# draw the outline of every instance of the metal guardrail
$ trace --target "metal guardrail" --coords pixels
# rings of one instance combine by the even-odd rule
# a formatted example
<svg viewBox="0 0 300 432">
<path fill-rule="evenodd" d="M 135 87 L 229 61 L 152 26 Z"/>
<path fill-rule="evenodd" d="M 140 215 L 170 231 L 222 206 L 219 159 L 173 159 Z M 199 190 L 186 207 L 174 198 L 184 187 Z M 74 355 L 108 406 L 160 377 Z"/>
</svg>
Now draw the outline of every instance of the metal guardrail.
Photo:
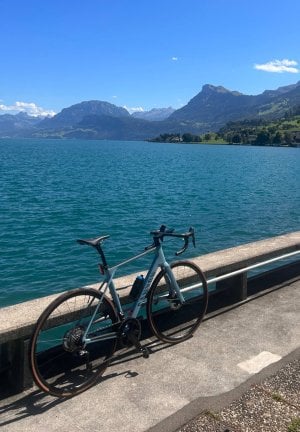
<svg viewBox="0 0 300 432">
<path fill-rule="evenodd" d="M 293 257 L 299 254 L 300 254 L 300 250 L 298 251 L 293 252 L 286 254 L 284 254 L 275 258 L 269 259 L 256 264 L 241 268 L 241 269 L 231 272 L 223 274 L 223 275 L 207 279 L 207 285 L 210 285 L 224 280 L 233 278 L 238 275 L 245 274 L 254 269 L 268 265 L 281 260 Z M 194 284 L 185 288 L 181 291 L 186 292 L 187 292 L 196 288 L 200 288 L 202 285 L 202 283 L 198 284 Z M 209 293 L 212 294 L 212 292 Z"/>
<path fill-rule="evenodd" d="M 238 270 L 216 277 L 208 279 L 207 282 L 208 285 L 214 283 L 242 274 L 257 268 L 260 267 L 268 265 L 280 260 L 290 258 L 299 254 L 300 254 L 300 250 L 298 251 L 297 251 L 282 255 L 278 257 L 272 259 L 266 260 L 256 264 L 242 268 Z"/>
</svg>

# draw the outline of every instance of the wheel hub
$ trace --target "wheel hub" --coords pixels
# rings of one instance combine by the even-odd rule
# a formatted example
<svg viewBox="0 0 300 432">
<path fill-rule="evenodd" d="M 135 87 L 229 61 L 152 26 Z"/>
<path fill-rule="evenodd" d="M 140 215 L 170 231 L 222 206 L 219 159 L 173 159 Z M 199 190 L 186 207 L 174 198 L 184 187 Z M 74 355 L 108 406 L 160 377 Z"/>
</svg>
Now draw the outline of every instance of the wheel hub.
<svg viewBox="0 0 300 432">
<path fill-rule="evenodd" d="M 169 294 L 167 298 L 171 310 L 177 310 L 181 308 L 181 304 L 179 300 L 178 299 L 176 294 Z"/>
</svg>

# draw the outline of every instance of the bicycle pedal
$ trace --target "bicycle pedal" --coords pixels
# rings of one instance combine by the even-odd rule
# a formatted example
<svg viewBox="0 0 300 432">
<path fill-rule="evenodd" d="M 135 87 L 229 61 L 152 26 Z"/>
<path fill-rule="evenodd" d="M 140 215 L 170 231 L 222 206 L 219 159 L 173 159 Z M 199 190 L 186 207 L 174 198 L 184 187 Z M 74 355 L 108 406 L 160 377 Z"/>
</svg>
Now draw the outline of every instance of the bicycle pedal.
<svg viewBox="0 0 300 432">
<path fill-rule="evenodd" d="M 149 358 L 150 353 L 148 349 L 146 348 L 142 348 L 142 354 L 143 358 Z"/>
</svg>

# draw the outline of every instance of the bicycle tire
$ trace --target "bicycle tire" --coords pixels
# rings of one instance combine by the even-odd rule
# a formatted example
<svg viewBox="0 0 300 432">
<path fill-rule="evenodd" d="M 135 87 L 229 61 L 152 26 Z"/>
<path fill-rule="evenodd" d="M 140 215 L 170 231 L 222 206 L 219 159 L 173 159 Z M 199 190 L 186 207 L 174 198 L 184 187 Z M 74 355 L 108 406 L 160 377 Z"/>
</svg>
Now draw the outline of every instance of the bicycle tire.
<svg viewBox="0 0 300 432">
<path fill-rule="evenodd" d="M 176 280 L 181 293 L 184 298 L 185 302 L 181 303 L 173 290 L 172 295 L 172 285 L 165 270 L 161 270 L 154 280 L 150 289 L 147 302 L 147 315 L 150 326 L 156 336 L 161 340 L 168 343 L 177 343 L 185 340 L 192 336 L 192 335 L 199 326 L 206 312 L 208 300 L 208 292 L 206 279 L 199 267 L 189 261 L 182 261 L 173 262 L 170 266 Z M 201 286 L 188 289 L 186 288 L 201 284 Z"/>
<path fill-rule="evenodd" d="M 54 396 L 61 397 L 70 397 L 82 392 L 91 387 L 108 366 L 109 360 L 116 348 L 117 337 L 103 341 L 94 342 L 83 346 L 81 340 L 83 334 L 87 327 L 95 308 L 102 296 L 100 292 L 93 289 L 85 289 L 81 288 L 64 293 L 56 299 L 47 307 L 38 320 L 31 339 L 29 352 L 30 356 L 30 364 L 34 381 L 40 389 Z M 112 330 L 112 325 L 118 323 L 118 317 L 114 305 L 107 297 L 104 297 L 88 332 L 88 337 L 102 335 L 107 329 Z"/>
</svg>

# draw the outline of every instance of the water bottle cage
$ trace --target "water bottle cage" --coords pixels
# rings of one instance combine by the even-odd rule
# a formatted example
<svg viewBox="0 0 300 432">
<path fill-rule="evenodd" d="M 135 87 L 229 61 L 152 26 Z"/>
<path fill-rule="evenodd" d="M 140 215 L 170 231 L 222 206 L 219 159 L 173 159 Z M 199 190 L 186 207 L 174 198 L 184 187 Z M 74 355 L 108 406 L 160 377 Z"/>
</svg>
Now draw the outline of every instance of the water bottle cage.
<svg viewBox="0 0 300 432">
<path fill-rule="evenodd" d="M 141 275 L 136 278 L 133 284 L 129 295 L 133 300 L 137 300 L 139 297 L 144 287 L 144 277 Z"/>
</svg>

